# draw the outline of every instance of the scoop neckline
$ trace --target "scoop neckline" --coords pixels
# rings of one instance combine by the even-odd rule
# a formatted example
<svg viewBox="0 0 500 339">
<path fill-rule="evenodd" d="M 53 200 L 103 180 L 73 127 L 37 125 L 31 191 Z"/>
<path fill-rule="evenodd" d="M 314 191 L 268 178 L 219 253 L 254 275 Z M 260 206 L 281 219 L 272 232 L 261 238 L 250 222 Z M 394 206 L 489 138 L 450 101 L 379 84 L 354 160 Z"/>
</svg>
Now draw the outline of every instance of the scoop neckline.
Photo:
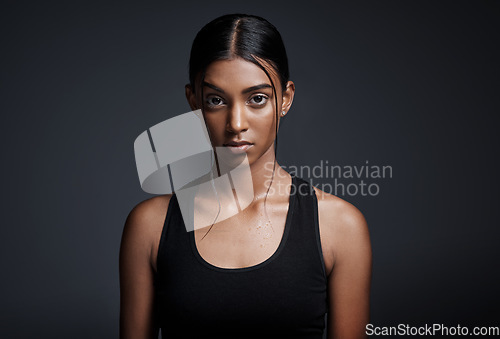
<svg viewBox="0 0 500 339">
<path fill-rule="evenodd" d="M 296 176 L 291 175 L 291 184 L 288 205 L 288 209 L 283 234 L 277 249 L 269 258 L 255 265 L 237 268 L 228 268 L 216 266 L 210 263 L 203 258 L 197 249 L 194 231 L 189 232 L 189 239 L 191 246 L 194 255 L 201 264 L 210 269 L 220 272 L 231 273 L 235 273 L 251 271 L 264 267 L 274 261 L 280 254 L 283 250 L 286 244 L 288 236 L 290 231 L 296 197 Z"/>
</svg>

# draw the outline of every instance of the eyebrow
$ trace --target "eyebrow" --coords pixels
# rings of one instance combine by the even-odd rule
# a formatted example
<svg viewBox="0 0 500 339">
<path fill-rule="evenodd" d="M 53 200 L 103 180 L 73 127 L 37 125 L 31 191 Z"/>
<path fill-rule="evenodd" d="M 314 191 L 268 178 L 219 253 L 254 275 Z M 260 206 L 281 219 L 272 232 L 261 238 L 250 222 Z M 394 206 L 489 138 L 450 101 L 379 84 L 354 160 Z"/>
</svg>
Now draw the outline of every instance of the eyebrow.
<svg viewBox="0 0 500 339">
<path fill-rule="evenodd" d="M 265 83 L 257 85 L 244 89 L 241 94 L 245 94 L 259 89 L 266 88 L 271 88 L 273 87 L 269 84 Z M 224 90 L 221 89 L 214 85 L 207 82 L 203 81 L 202 85 L 205 86 L 209 87 L 221 93 L 225 94 Z"/>
</svg>

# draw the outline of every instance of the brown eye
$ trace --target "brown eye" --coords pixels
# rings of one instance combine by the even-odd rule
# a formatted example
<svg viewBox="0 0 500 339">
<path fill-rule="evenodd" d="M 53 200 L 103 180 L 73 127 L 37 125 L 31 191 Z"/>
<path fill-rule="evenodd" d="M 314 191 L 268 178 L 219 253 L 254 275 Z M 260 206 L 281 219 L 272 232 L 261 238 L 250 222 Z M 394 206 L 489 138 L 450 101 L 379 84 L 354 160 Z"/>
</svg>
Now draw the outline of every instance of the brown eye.
<svg viewBox="0 0 500 339">
<path fill-rule="evenodd" d="M 206 100 L 207 104 L 210 106 L 219 106 L 223 104 L 225 102 L 219 97 L 215 97 L 216 96 L 212 97 L 208 97 Z"/>
<path fill-rule="evenodd" d="M 263 95 L 257 95 L 253 97 L 252 97 L 250 101 L 255 104 L 260 105 L 264 105 L 267 101 L 267 97 Z"/>
</svg>

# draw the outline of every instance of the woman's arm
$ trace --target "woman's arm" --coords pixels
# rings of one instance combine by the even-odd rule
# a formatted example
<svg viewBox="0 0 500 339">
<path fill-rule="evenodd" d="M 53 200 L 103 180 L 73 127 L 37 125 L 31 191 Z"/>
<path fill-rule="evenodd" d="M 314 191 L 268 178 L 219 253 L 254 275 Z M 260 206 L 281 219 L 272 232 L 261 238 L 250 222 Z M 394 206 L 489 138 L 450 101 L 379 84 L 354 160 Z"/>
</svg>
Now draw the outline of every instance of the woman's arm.
<svg viewBox="0 0 500 339">
<path fill-rule="evenodd" d="M 330 196 L 323 201 L 323 207 L 320 213 L 320 222 L 323 222 L 324 236 L 328 237 L 327 241 L 333 264 L 328 276 L 328 299 L 329 306 L 327 339 L 335 339 L 366 338 L 366 325 L 369 321 L 369 305 L 372 259 L 370 239 L 367 224 L 363 215 L 356 207 L 334 196 Z"/>
<path fill-rule="evenodd" d="M 158 338 L 159 329 L 155 321 L 154 304 L 154 275 L 155 255 L 161 232 L 166 213 L 165 200 L 160 197 L 156 197 L 138 204 L 130 213 L 125 224 L 122 237 L 119 260 L 120 280 L 120 339 L 143 339 Z"/>
</svg>

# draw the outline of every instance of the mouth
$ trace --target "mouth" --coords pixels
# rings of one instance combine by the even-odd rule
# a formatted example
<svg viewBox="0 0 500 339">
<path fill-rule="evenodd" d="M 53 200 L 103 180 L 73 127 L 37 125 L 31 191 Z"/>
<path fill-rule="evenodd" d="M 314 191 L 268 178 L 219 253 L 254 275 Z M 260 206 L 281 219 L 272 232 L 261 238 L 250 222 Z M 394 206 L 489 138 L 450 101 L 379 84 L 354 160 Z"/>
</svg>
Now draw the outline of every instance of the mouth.
<svg viewBox="0 0 500 339">
<path fill-rule="evenodd" d="M 228 148 L 231 152 L 236 153 L 246 152 L 249 148 L 253 146 L 253 145 L 254 144 L 247 141 L 244 140 L 240 141 L 233 141 L 226 143 L 223 144 L 223 146 Z"/>
</svg>

